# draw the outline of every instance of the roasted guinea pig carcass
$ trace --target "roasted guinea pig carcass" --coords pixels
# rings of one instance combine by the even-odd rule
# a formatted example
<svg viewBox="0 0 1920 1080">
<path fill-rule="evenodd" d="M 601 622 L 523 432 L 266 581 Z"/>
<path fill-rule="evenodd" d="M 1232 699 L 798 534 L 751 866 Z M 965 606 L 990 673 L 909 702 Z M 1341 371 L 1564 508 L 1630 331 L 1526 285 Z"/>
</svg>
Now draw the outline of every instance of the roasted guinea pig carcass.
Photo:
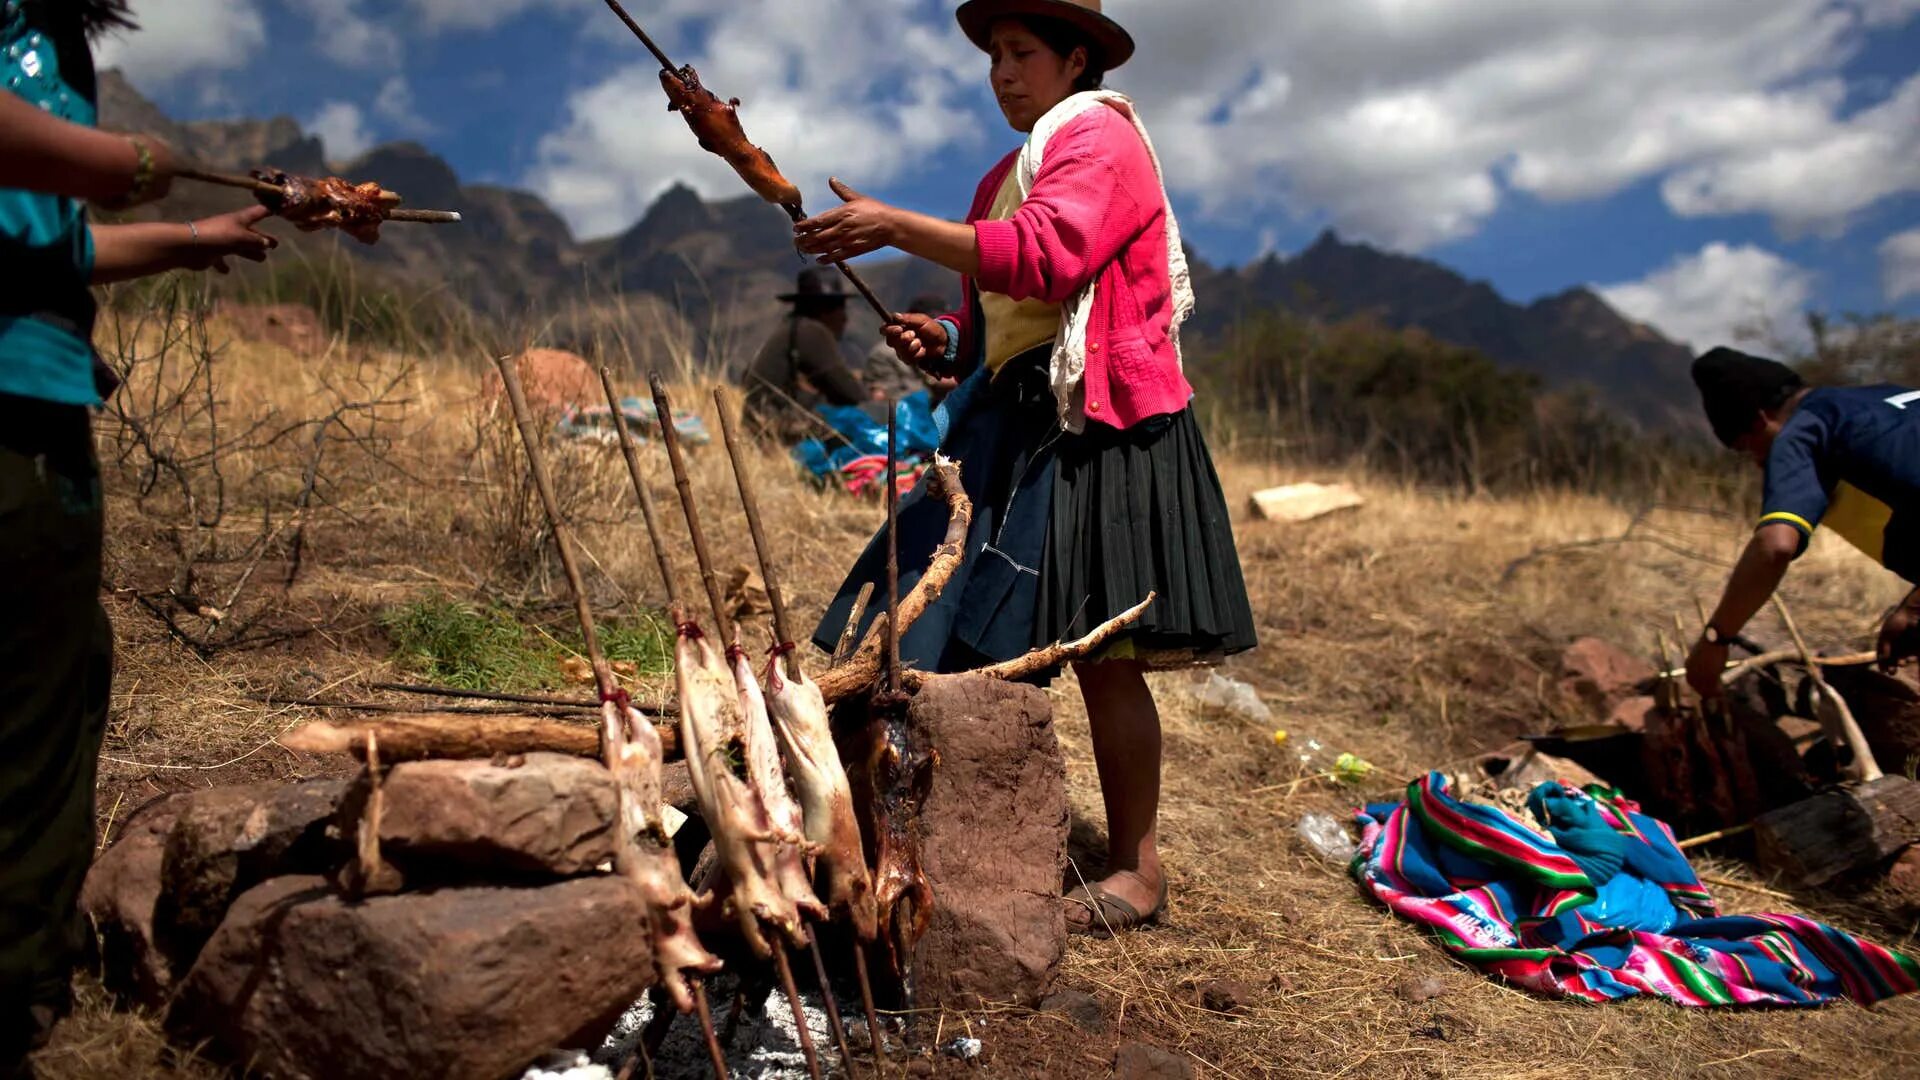
<svg viewBox="0 0 1920 1080">
<path fill-rule="evenodd" d="M 792 938 L 800 937 L 799 914 L 795 899 L 783 893 L 775 854 L 779 843 L 802 844 L 805 839 L 797 834 L 778 835 L 763 799 L 750 780 L 749 745 L 740 693 L 726 665 L 696 625 L 682 622 L 676 652 L 681 738 L 695 795 L 713 839 L 717 858 L 730 886 L 724 902 L 725 913 L 736 920 L 745 941 L 758 957 L 770 956 L 772 948 L 761 931 L 762 924 L 773 925 Z"/>
<path fill-rule="evenodd" d="M 780 751 L 768 716 L 768 704 L 744 651 L 737 644 L 728 652 L 745 723 L 745 750 L 749 782 L 764 803 L 774 838 L 770 855 L 774 884 L 804 917 L 817 921 L 826 918 L 828 911 L 815 894 L 806 868 L 811 846 L 806 841 L 802 811 L 791 792 L 781 762 Z M 795 945 L 804 944 L 804 935 L 791 928 Z"/>
<path fill-rule="evenodd" d="M 362 243 L 373 244 L 378 240 L 380 227 L 389 212 L 401 203 L 401 197 L 373 182 L 355 183 L 339 177 L 312 178 L 299 176 L 276 170 L 254 170 L 252 176 L 281 188 L 279 193 L 259 192 L 256 197 L 276 215 L 294 224 L 303 231 L 314 231 L 335 226 Z"/>
<path fill-rule="evenodd" d="M 934 893 L 922 867 L 919 816 L 931 789 L 932 771 L 938 764 L 938 753 L 911 738 L 904 701 L 875 700 L 875 710 L 884 714 L 882 737 L 874 742 L 869 763 L 873 801 L 871 811 L 875 834 L 874 895 L 880 926 L 891 951 L 895 973 L 904 979 L 909 973 L 914 949 L 930 927 Z"/>
<path fill-rule="evenodd" d="M 833 910 L 846 910 L 861 940 L 872 940 L 876 933 L 876 906 L 848 778 L 832 736 L 827 707 L 818 686 L 803 673 L 788 679 L 781 654 L 773 655 L 766 676 L 768 712 L 798 794 L 806 836 L 815 854 L 814 881 L 818 896 Z"/>
<path fill-rule="evenodd" d="M 694 1007 L 686 972 L 707 973 L 720 969 L 720 960 L 705 949 L 693 930 L 693 896 L 685 881 L 666 826 L 661 783 L 662 743 L 650 720 L 622 702 L 608 701 L 603 706 L 603 734 L 615 774 L 625 842 L 618 849 L 616 870 L 637 884 L 646 898 L 653 956 L 660 984 L 684 1013 Z"/>
<path fill-rule="evenodd" d="M 754 191 L 767 201 L 797 212 L 804 202 L 800 190 L 780 173 L 770 155 L 747 139 L 737 114 L 738 100 L 722 101 L 702 85 L 696 70 L 689 66 L 674 71 L 662 69 L 660 79 L 669 100 L 670 110 L 680 112 L 696 136 L 700 147 L 725 159 Z"/>
</svg>

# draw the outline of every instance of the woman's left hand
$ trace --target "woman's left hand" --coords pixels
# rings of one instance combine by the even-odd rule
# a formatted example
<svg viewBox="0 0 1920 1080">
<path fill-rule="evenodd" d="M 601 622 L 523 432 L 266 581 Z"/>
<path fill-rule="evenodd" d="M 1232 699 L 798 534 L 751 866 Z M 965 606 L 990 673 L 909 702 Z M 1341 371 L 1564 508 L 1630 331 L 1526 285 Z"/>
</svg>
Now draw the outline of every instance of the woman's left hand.
<svg viewBox="0 0 1920 1080">
<path fill-rule="evenodd" d="M 201 270 L 212 269 L 224 274 L 230 272 L 227 258 L 236 256 L 256 262 L 264 262 L 269 251 L 278 245 L 278 239 L 255 228 L 270 212 L 265 206 L 253 206 L 241 210 L 195 221 L 194 228 L 197 235 L 180 253 L 181 266 L 186 269 Z"/>
<path fill-rule="evenodd" d="M 843 205 L 801 221 L 794 226 L 796 245 L 804 252 L 815 256 L 821 264 L 843 262 L 893 244 L 897 210 L 887 204 L 860 194 L 836 179 L 830 179 L 829 184 L 832 191 L 843 200 Z"/>
</svg>

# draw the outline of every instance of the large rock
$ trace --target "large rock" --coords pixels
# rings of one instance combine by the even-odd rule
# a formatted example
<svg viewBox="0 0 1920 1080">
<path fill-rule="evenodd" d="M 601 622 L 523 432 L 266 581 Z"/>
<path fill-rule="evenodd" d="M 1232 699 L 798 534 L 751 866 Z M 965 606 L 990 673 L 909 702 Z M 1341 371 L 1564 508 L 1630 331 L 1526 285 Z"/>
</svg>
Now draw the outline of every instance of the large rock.
<svg viewBox="0 0 1920 1080">
<path fill-rule="evenodd" d="M 637 888 L 623 878 L 599 875 L 535 888 L 448 889 L 346 902 L 312 877 L 271 880 L 240 898 L 184 982 L 169 1017 L 169 1027 L 184 1038 L 206 1039 L 227 1059 L 283 1080 L 355 1080 L 407 1076 L 511 1079 L 554 1047 L 593 1047 L 653 980 L 644 902 Z"/>
<path fill-rule="evenodd" d="M 159 895 L 154 912 L 154 936 L 176 977 L 184 974 L 223 918 L 234 899 L 263 880 L 288 874 L 327 873 L 345 858 L 349 849 L 331 826 L 348 786 L 347 780 L 318 780 L 289 783 L 274 782 L 199 791 L 182 807 L 165 843 Z"/>
<path fill-rule="evenodd" d="M 193 798 L 187 794 L 171 794 L 151 800 L 128 817 L 113 844 L 93 861 L 79 901 L 98 935 L 103 982 L 112 993 L 151 1006 L 163 1003 L 173 984 L 171 965 L 154 940 L 154 914 L 160 894 L 166 842 L 180 814 Z"/>
<path fill-rule="evenodd" d="M 1858 723 L 1880 768 L 1887 773 L 1906 773 L 1920 757 L 1920 690 L 1906 678 L 1886 675 L 1867 665 L 1825 668 L 1825 679 L 1847 703 Z"/>
<path fill-rule="evenodd" d="M 1657 676 L 1658 672 L 1650 662 L 1632 655 L 1604 640 L 1590 637 L 1578 639 L 1563 652 L 1560 667 L 1560 688 L 1565 696 L 1586 706 L 1598 720 L 1605 718 L 1622 702 L 1638 695 L 1640 684 Z"/>
<path fill-rule="evenodd" d="M 456 876 L 460 870 L 567 877 L 592 870 L 613 857 L 616 792 L 611 775 L 596 761 L 558 754 L 536 753 L 495 762 L 480 760 L 432 760 L 396 764 L 384 779 L 384 807 L 380 831 L 383 855 L 411 879 Z"/>
<path fill-rule="evenodd" d="M 1033 1005 L 1047 994 L 1065 950 L 1066 926 L 1059 896 L 1065 865 L 1069 818 L 1064 766 L 1045 693 L 1034 687 L 981 677 L 928 678 L 909 707 L 909 721 L 939 756 L 922 816 L 924 869 L 932 885 L 935 905 L 930 928 L 914 956 L 917 1002 L 928 1006 L 967 1009 L 986 1001 Z"/>
</svg>

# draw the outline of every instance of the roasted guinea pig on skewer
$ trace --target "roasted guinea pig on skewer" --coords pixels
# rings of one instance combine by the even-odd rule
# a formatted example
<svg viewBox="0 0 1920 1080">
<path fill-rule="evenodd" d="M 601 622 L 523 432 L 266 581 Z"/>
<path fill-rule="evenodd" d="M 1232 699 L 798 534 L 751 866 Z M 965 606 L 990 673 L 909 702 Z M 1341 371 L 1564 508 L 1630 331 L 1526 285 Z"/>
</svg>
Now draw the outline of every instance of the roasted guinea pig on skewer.
<svg viewBox="0 0 1920 1080">
<path fill-rule="evenodd" d="M 913 951 L 930 926 L 934 893 L 921 865 L 920 813 L 930 792 L 933 768 L 938 764 L 938 752 L 918 746 L 910 735 L 904 700 L 881 694 L 874 702 L 874 710 L 882 715 L 883 736 L 873 742 L 869 762 L 875 846 L 873 891 L 881 930 L 889 944 L 895 972 L 904 979 L 910 972 Z"/>
<path fill-rule="evenodd" d="M 772 948 L 761 930 L 762 924 L 775 926 L 792 939 L 800 934 L 797 904 L 781 890 L 773 855 L 777 842 L 804 843 L 800 835 L 777 836 L 765 804 L 749 780 L 747 737 L 739 692 L 725 664 L 697 626 L 682 621 L 676 652 L 682 745 L 695 795 L 713 838 L 716 854 L 731 886 L 723 903 L 725 912 L 736 921 L 747 944 L 759 957 L 771 956 Z"/>
<path fill-rule="evenodd" d="M 737 645 L 728 652 L 744 719 L 745 753 L 749 782 L 764 804 L 775 839 L 770 853 L 774 884 L 805 918 L 816 922 L 827 917 L 828 911 L 816 895 L 809 879 L 806 860 L 810 847 L 806 840 L 802 811 L 789 789 L 769 716 L 767 702 L 744 651 Z M 794 945 L 805 945 L 805 935 L 795 926 L 791 932 Z"/>
<path fill-rule="evenodd" d="M 770 155 L 747 139 L 737 113 L 738 99 L 723 101 L 703 86 L 694 67 L 686 66 L 676 71 L 664 69 L 660 72 L 660 81 L 669 99 L 669 108 L 682 114 L 702 148 L 725 159 L 754 191 L 767 201 L 797 212 L 804 202 L 798 188 L 781 174 Z"/>
<path fill-rule="evenodd" d="M 362 243 L 373 244 L 378 240 L 380 226 L 401 202 L 401 197 L 373 182 L 357 183 L 338 177 L 310 178 L 275 170 L 253 170 L 253 178 L 278 188 L 279 192 L 257 191 L 256 198 L 276 215 L 309 232 L 335 226 Z"/>
<path fill-rule="evenodd" d="M 631 863 L 621 870 L 640 887 L 647 902 L 654 961 L 661 984 L 683 1013 L 694 1008 L 686 972 L 709 973 L 719 969 L 722 963 L 702 946 L 693 929 L 693 895 L 683 878 L 665 818 L 661 778 L 662 744 L 658 733 L 646 717 L 622 702 L 608 701 L 603 704 L 603 732 L 622 787 L 620 801 L 623 826 L 631 840 Z"/>
<path fill-rule="evenodd" d="M 802 672 L 788 679 L 781 655 L 776 651 L 767 669 L 768 711 L 783 750 L 799 798 L 805 834 L 815 853 L 814 881 L 821 899 L 833 910 L 846 910 L 860 939 L 871 941 L 876 935 L 877 917 L 872 885 L 848 779 L 832 736 L 827 706 L 817 685 Z"/>
</svg>

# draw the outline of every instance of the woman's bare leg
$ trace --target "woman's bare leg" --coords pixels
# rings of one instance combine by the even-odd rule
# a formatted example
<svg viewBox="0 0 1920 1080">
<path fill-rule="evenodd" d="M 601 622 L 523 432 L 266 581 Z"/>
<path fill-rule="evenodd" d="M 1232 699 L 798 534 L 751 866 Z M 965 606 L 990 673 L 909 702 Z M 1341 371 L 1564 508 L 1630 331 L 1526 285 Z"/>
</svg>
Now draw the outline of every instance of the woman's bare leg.
<svg viewBox="0 0 1920 1080">
<path fill-rule="evenodd" d="M 1143 914 L 1153 910 L 1163 875 L 1156 848 L 1162 743 L 1159 713 L 1140 663 L 1116 660 L 1074 666 L 1089 716 L 1098 775 L 1100 779 L 1108 829 L 1108 875 L 1098 886 L 1130 903 Z"/>
</svg>

